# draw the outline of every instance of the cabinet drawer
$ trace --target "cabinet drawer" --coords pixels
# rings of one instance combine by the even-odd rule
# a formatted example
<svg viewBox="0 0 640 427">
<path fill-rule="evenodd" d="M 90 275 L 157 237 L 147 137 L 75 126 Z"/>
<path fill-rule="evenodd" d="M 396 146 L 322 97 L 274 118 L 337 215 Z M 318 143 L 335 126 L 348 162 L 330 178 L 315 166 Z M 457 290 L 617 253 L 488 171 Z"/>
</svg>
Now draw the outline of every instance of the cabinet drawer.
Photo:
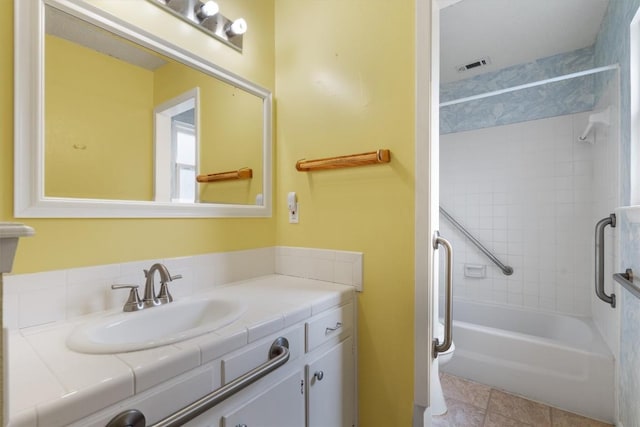
<svg viewBox="0 0 640 427">
<path fill-rule="evenodd" d="M 222 384 L 225 384 L 268 361 L 269 350 L 276 337 L 281 336 L 286 337 L 289 343 L 290 360 L 294 360 L 303 353 L 304 333 L 302 326 L 301 326 L 261 340 L 257 343 L 243 348 L 222 358 Z"/>
<path fill-rule="evenodd" d="M 309 352 L 328 341 L 334 338 L 342 338 L 348 336 L 351 332 L 353 325 L 353 303 L 349 303 L 335 309 L 331 310 L 312 319 L 306 323 L 306 351 Z"/>
</svg>

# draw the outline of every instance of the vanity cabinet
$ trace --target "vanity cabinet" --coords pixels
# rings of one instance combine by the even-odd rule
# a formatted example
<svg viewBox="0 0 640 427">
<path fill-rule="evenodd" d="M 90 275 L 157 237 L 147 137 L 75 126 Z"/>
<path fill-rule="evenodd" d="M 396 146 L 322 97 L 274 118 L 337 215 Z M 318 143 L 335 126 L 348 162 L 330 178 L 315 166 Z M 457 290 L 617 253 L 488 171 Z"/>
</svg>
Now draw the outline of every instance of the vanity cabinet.
<svg viewBox="0 0 640 427">
<path fill-rule="evenodd" d="M 222 357 L 220 368 L 222 384 L 229 382 L 267 360 L 269 346 L 277 336 L 284 336 L 289 342 L 290 358 L 287 363 L 258 382 L 228 399 L 188 424 L 189 427 L 349 427 L 356 426 L 355 415 L 356 392 L 355 386 L 354 319 L 353 302 L 313 316 L 304 323 L 268 337 Z"/>
<path fill-rule="evenodd" d="M 351 427 L 356 425 L 355 412 L 356 401 L 354 331 L 354 313 L 353 302 L 343 305 L 319 314 L 307 320 L 302 327 L 293 329 L 287 334 L 291 349 L 291 360 L 280 369 L 291 373 L 287 378 L 270 387 L 256 397 L 225 413 L 221 418 L 220 427 Z M 267 340 L 246 350 L 222 359 L 222 377 L 226 383 L 252 367 L 264 362 Z M 304 347 L 302 354 L 297 354 L 296 349 Z"/>
<path fill-rule="evenodd" d="M 307 388 L 307 427 L 319 427 L 334 426 L 349 427 L 355 425 L 354 410 L 355 406 L 354 381 L 354 365 L 353 338 L 349 337 L 305 366 L 305 376 Z"/>
<path fill-rule="evenodd" d="M 288 341 L 289 360 L 278 368 L 183 425 L 190 427 L 350 427 L 357 425 L 356 360 L 356 332 L 354 291 L 344 286 L 276 276 L 269 278 L 272 289 L 249 282 L 215 291 L 215 298 L 225 299 L 263 291 L 262 298 L 246 298 L 247 312 L 234 324 L 214 332 L 167 346 L 135 352 L 112 355 L 97 355 L 77 353 L 67 348 L 64 339 L 76 328 L 74 323 L 59 325 L 24 337 L 13 335 L 16 350 L 19 342 L 31 356 L 33 347 L 42 348 L 47 344 L 56 358 L 43 359 L 42 365 L 37 365 L 32 377 L 39 378 L 49 369 L 65 372 L 56 364 L 56 360 L 71 360 L 82 372 L 99 369 L 111 369 L 114 386 L 99 384 L 91 387 L 101 387 L 100 392 L 65 394 L 59 400 L 38 406 L 24 415 L 12 416 L 9 426 L 86 427 L 103 427 L 124 411 L 136 409 L 144 415 L 149 426 L 173 414 L 266 362 L 274 341 L 281 337 Z M 25 364 L 24 372 L 30 372 L 31 364 Z M 125 396 L 114 400 L 115 392 Z"/>
</svg>

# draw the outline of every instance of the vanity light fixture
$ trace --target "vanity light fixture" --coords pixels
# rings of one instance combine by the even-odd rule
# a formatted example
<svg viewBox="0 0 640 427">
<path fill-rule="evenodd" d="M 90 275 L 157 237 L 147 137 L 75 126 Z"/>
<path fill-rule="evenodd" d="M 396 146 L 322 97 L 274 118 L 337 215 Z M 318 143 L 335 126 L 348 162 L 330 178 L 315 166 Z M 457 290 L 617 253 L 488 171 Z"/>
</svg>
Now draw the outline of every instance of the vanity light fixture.
<svg viewBox="0 0 640 427">
<path fill-rule="evenodd" d="M 246 32 L 247 28 L 247 24 L 245 20 L 243 18 L 239 18 L 231 23 L 231 24 L 225 32 L 229 37 L 232 37 L 242 35 Z"/>
<path fill-rule="evenodd" d="M 243 45 L 243 35 L 247 30 L 247 22 L 242 18 L 231 20 L 227 18 L 220 13 L 218 4 L 212 0 L 148 0 L 148 1 L 169 12 L 218 40 L 242 53 Z"/>
<path fill-rule="evenodd" d="M 217 3 L 211 0 L 205 1 L 201 0 L 196 7 L 195 13 L 198 18 L 202 21 L 219 13 L 219 7 Z"/>
</svg>

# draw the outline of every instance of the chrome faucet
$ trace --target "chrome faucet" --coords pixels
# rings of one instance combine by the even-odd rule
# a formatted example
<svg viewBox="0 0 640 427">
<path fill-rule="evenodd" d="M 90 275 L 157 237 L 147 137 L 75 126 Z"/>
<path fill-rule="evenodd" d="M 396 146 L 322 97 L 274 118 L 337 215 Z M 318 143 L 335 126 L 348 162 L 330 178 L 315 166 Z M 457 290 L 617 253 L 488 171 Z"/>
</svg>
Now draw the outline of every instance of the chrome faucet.
<svg viewBox="0 0 640 427">
<path fill-rule="evenodd" d="M 152 265 L 149 270 L 144 270 L 146 280 L 145 285 L 144 296 L 141 300 L 138 293 L 138 285 L 123 285 L 115 284 L 110 287 L 113 289 L 130 289 L 129 297 L 124 306 L 122 311 L 129 312 L 136 311 L 172 302 L 173 298 L 170 293 L 168 287 L 168 282 L 182 278 L 182 275 L 171 276 L 167 268 L 163 264 L 157 263 Z M 154 275 L 157 270 L 160 275 L 160 281 L 161 285 L 159 293 L 155 295 Z"/>
<path fill-rule="evenodd" d="M 159 263 L 155 263 L 147 270 L 143 270 L 146 278 L 144 294 L 142 301 L 144 308 L 156 306 L 169 303 L 173 301 L 173 298 L 168 289 L 168 282 L 182 278 L 182 276 L 180 275 L 171 276 L 165 265 Z M 155 294 L 154 276 L 156 271 L 160 273 L 160 282 L 161 286 L 158 295 Z"/>
</svg>

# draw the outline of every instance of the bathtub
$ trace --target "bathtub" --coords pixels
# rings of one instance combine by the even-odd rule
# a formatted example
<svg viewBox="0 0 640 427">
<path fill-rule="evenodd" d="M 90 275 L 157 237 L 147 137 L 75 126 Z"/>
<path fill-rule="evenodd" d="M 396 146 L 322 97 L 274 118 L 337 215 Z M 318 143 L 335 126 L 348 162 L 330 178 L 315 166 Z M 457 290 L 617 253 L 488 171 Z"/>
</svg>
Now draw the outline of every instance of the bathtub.
<svg viewBox="0 0 640 427">
<path fill-rule="evenodd" d="M 588 319 L 473 302 L 455 299 L 453 307 L 453 338 L 456 350 L 451 361 L 443 367 L 443 371 L 482 383 L 572 412 L 612 423 L 614 416 L 614 358 L 592 321 Z"/>
</svg>

